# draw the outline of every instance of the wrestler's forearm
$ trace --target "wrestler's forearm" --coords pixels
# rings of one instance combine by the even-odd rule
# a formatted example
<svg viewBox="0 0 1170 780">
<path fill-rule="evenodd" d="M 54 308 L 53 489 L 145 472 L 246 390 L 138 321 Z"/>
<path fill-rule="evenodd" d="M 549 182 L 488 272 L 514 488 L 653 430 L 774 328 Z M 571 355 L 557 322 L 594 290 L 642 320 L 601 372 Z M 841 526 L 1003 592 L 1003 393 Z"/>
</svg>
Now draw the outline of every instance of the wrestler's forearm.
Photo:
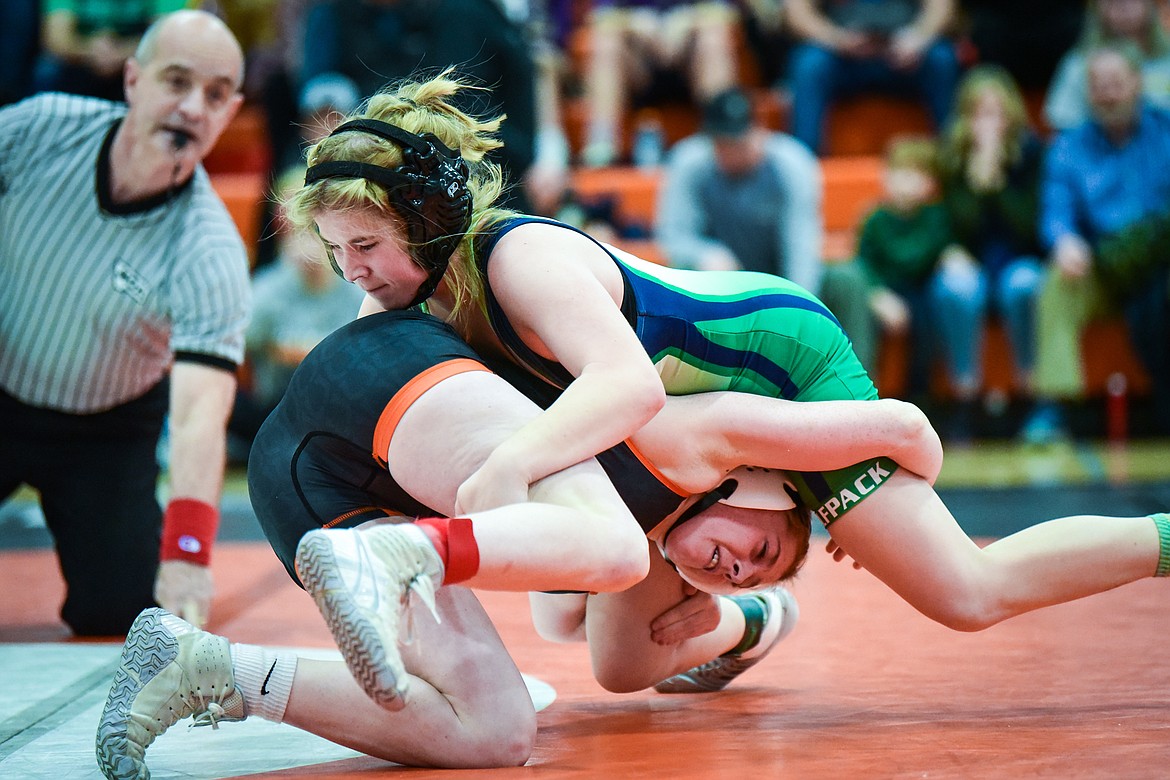
<svg viewBox="0 0 1170 780">
<path fill-rule="evenodd" d="M 746 464 L 801 471 L 817 471 L 843 468 L 870 457 L 890 456 L 903 467 L 933 481 L 942 465 L 942 446 L 924 414 L 913 405 L 897 400 L 798 402 L 737 393 L 713 393 L 668 399 L 667 407 L 633 438 L 634 444 L 664 472 L 681 483 L 710 481 L 713 475 Z"/>
<path fill-rule="evenodd" d="M 641 377 L 611 367 L 590 367 L 577 378 L 546 411 L 523 427 L 502 443 L 492 458 L 505 460 L 511 468 L 521 471 L 529 483 L 588 459 L 624 440 L 655 416 L 666 397 L 656 373 L 648 373 Z"/>
<path fill-rule="evenodd" d="M 870 401 L 832 401 L 796 403 L 764 398 L 744 405 L 741 397 L 721 399 L 721 406 L 741 410 L 739 414 L 719 414 L 727 420 L 723 426 L 724 442 L 715 452 L 727 463 L 739 460 L 735 465 L 749 464 L 806 471 L 830 470 L 849 466 L 860 461 L 880 456 L 891 457 L 904 468 L 933 482 L 941 468 L 943 454 L 940 440 L 926 416 L 915 405 L 893 399 Z M 745 456 L 770 458 L 774 463 L 743 460 Z"/>
</svg>

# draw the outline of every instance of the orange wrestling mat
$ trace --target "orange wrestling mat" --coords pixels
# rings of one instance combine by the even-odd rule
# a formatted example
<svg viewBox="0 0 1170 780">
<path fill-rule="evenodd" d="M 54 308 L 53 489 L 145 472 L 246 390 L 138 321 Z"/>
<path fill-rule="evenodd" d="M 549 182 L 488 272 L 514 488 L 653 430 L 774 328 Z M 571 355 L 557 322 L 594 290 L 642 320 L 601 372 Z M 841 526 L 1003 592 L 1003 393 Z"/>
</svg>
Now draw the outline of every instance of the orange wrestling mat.
<svg viewBox="0 0 1170 780">
<path fill-rule="evenodd" d="M 295 729 L 253 719 L 212 729 L 189 729 L 183 722 L 163 735 L 147 755 L 155 778 L 382 778 L 540 778 L 652 777 L 676 780 L 741 780 L 745 777 L 840 778 L 1165 778 L 1170 764 L 1170 660 L 1166 648 L 1167 583 L 1146 581 L 1074 604 L 1027 615 L 978 634 L 954 633 L 920 616 L 868 575 L 814 553 L 793 589 L 801 604 L 800 622 L 793 635 L 723 693 L 697 696 L 606 693 L 592 680 L 584 647 L 545 644 L 531 629 L 524 595 L 480 594 L 537 698 L 549 705 L 540 714 L 537 750 L 524 768 L 487 771 L 411 770 L 357 754 Z M 93 757 L 93 736 L 118 654 L 118 643 L 72 641 L 55 617 L 62 591 L 51 551 L 0 552 L 0 778 L 100 778 Z M 293 585 L 263 542 L 220 544 L 214 568 L 218 589 L 211 629 L 239 641 L 331 651 L 330 638 L 310 599 Z"/>
</svg>

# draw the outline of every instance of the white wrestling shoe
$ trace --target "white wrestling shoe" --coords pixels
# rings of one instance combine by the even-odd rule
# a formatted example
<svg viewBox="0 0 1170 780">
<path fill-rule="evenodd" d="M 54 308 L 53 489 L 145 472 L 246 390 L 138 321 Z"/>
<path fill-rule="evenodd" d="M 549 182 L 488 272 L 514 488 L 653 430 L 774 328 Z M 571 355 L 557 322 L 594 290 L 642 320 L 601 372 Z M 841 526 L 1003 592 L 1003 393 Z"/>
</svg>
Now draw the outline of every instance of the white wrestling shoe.
<svg viewBox="0 0 1170 780">
<path fill-rule="evenodd" d="M 740 604 L 755 599 L 763 605 L 764 615 L 760 622 L 761 646 L 752 649 L 758 651 L 748 658 L 736 654 L 726 653 L 709 662 L 673 676 L 655 685 L 654 689 L 661 693 L 704 693 L 722 690 L 735 678 L 758 663 L 781 641 L 791 633 L 798 619 L 799 611 L 795 597 L 785 588 L 779 587 L 769 591 L 747 595 L 728 597 Z M 774 631 L 774 637 L 767 636 Z"/>
<path fill-rule="evenodd" d="M 299 542 L 295 566 L 302 582 L 322 613 L 353 677 L 370 697 L 383 708 L 394 711 L 404 708 L 409 682 L 399 650 L 399 622 L 412 592 L 418 595 L 438 620 L 434 596 L 444 576 L 443 562 L 423 531 L 411 523 L 377 525 L 361 529 L 321 529 L 308 532 Z"/>
<path fill-rule="evenodd" d="M 96 750 L 98 764 L 105 777 L 111 780 L 147 780 L 151 775 L 143 757 L 150 744 L 173 724 L 190 715 L 195 715 L 195 725 L 217 726 L 220 721 L 239 721 L 245 718 L 243 697 L 235 686 L 228 639 L 201 630 L 161 608 L 149 608 L 140 613 L 128 632 L 121 658 L 97 731 Z"/>
</svg>

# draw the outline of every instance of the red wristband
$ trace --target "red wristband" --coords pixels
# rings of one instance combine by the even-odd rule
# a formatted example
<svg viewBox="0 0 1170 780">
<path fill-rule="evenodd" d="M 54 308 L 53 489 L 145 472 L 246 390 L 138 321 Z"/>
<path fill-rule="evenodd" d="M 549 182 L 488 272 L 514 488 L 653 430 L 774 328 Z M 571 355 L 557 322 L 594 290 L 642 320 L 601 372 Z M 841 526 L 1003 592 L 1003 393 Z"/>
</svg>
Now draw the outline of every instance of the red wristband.
<svg viewBox="0 0 1170 780">
<path fill-rule="evenodd" d="M 210 564 L 211 552 L 219 524 L 219 514 L 218 509 L 198 499 L 181 498 L 171 500 L 166 509 L 163 519 L 163 528 L 160 560 L 183 560 L 206 566 Z"/>
</svg>

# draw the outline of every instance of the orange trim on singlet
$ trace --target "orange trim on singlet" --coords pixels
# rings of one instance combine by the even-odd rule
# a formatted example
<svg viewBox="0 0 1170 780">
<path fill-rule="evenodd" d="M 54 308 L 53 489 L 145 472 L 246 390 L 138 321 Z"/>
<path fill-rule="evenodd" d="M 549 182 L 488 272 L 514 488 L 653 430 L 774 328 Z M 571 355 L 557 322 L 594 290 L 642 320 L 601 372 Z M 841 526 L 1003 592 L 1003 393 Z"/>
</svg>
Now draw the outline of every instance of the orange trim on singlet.
<svg viewBox="0 0 1170 780">
<path fill-rule="evenodd" d="M 424 371 L 405 384 L 389 401 L 379 417 L 374 433 L 372 454 L 376 461 L 385 467 L 388 450 L 394 430 L 409 407 L 427 391 L 446 379 L 458 374 L 473 371 L 491 371 L 479 362 L 468 358 L 456 358 L 439 364 Z"/>
<path fill-rule="evenodd" d="M 324 524 L 321 528 L 330 529 L 351 518 L 368 512 L 379 511 L 385 514 L 387 518 L 398 517 L 407 517 L 402 513 L 384 507 L 372 506 L 367 506 L 355 509 L 345 513 Z"/>
<path fill-rule="evenodd" d="M 624 442 L 632 453 L 650 473 L 654 476 L 666 487 L 681 497 L 690 497 L 692 493 L 680 487 L 674 482 L 665 476 L 634 444 L 629 438 Z"/>
</svg>

